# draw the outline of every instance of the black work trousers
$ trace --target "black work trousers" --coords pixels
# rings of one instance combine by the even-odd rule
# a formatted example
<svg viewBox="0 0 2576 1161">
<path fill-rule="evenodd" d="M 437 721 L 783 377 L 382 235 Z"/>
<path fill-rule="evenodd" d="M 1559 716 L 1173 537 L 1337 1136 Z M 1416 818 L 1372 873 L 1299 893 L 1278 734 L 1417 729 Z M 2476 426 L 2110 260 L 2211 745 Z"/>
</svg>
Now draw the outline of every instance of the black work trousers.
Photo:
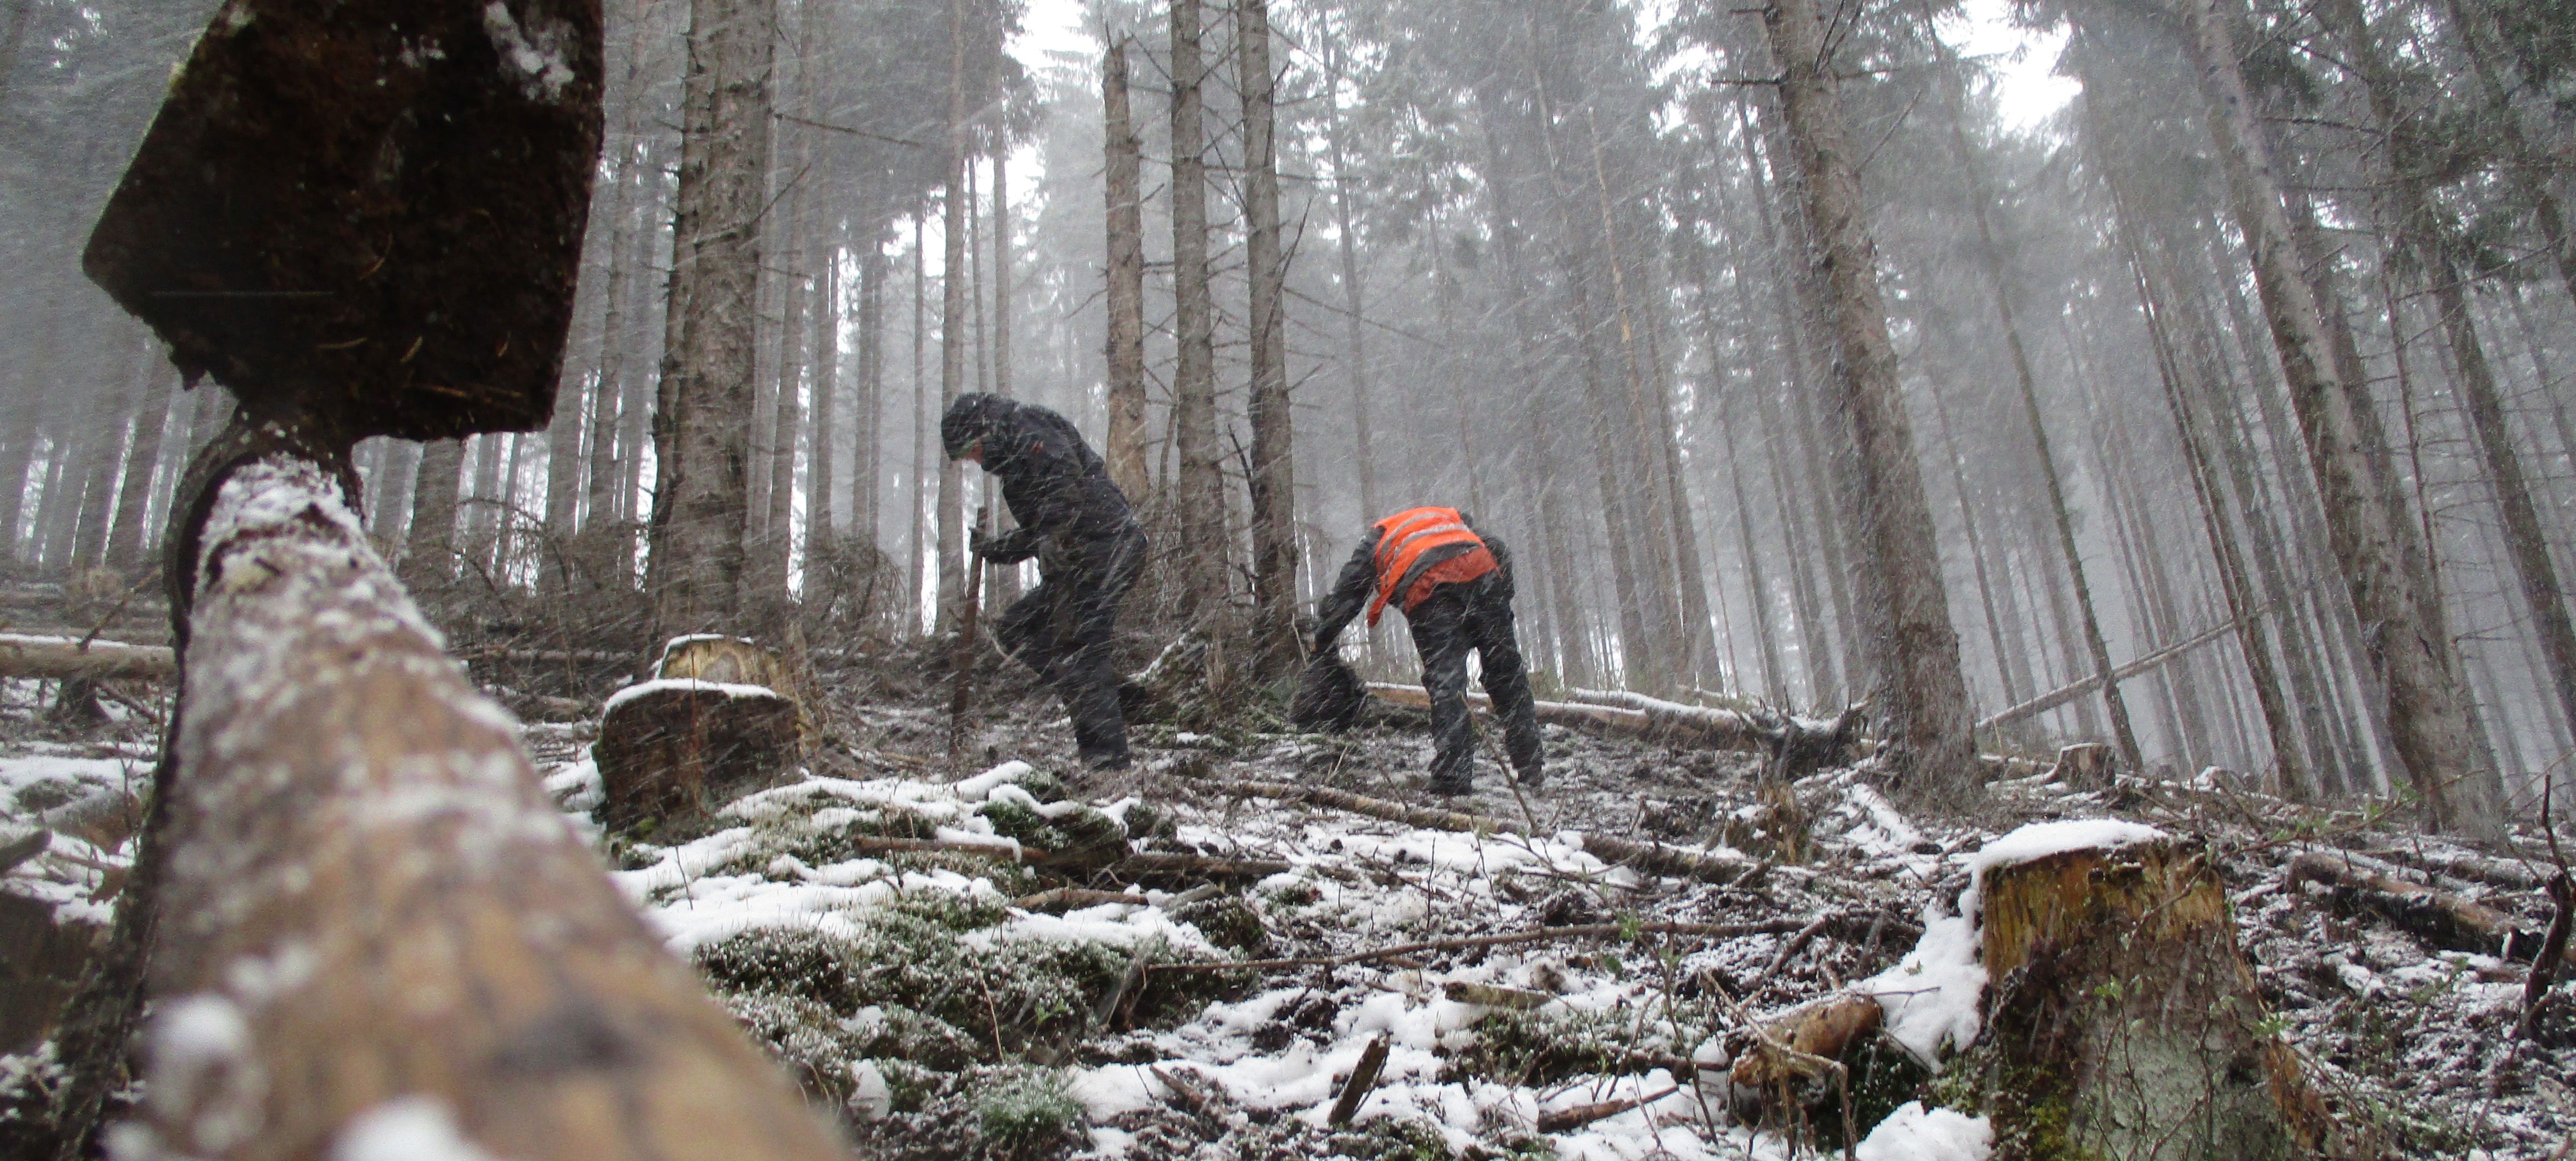
<svg viewBox="0 0 2576 1161">
<path fill-rule="evenodd" d="M 1110 536 L 1070 544 L 1052 543 L 1040 554 L 1041 583 L 999 616 L 994 634 L 1007 651 L 1035 670 L 1064 700 L 1083 762 L 1121 764 L 1128 756 L 1127 733 L 1118 696 L 1119 677 L 1113 661 L 1114 627 L 1120 603 L 1139 577 L 1146 558 L 1147 538 L 1132 522 Z"/>
<path fill-rule="evenodd" d="M 1482 686 L 1490 696 L 1504 731 L 1505 749 L 1523 783 L 1536 783 L 1542 770 L 1542 742 L 1522 656 L 1517 647 L 1512 607 L 1513 585 L 1507 570 L 1497 569 L 1471 582 L 1436 584 L 1422 603 L 1406 613 L 1407 623 L 1424 666 L 1423 683 L 1429 698 L 1435 749 L 1430 781 L 1433 788 L 1463 791 L 1471 781 L 1474 735 L 1466 700 L 1467 656 L 1471 650 L 1480 657 Z"/>
</svg>

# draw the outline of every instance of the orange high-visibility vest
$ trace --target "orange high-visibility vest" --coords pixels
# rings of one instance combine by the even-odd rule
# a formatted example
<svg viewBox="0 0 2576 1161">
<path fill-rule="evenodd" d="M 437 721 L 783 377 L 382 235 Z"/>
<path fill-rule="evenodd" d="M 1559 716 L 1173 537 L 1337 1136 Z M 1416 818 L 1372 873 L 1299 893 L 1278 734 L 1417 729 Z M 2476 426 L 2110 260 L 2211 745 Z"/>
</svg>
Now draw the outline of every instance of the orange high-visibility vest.
<svg viewBox="0 0 2576 1161">
<path fill-rule="evenodd" d="M 1375 522 L 1380 535 L 1374 554 L 1378 575 L 1377 595 L 1368 611 L 1367 624 L 1376 626 L 1386 605 L 1403 592 L 1402 607 L 1408 615 L 1427 597 L 1435 584 L 1471 581 L 1499 567 L 1482 540 L 1467 526 L 1456 509 L 1424 507 L 1403 511 Z M 1465 552 L 1447 552 L 1427 565 L 1421 563 L 1428 552 L 1456 545 L 1469 546 Z"/>
</svg>

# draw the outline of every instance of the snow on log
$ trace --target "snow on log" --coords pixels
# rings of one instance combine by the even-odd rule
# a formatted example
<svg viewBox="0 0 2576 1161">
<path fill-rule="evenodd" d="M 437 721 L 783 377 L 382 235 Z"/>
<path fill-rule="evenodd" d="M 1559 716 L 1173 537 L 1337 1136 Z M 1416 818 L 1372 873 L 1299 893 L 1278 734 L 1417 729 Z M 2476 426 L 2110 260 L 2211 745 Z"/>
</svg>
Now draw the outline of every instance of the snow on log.
<svg viewBox="0 0 2576 1161">
<path fill-rule="evenodd" d="M 1536 717 L 1541 722 L 1579 729 L 1599 730 L 1656 742 L 1727 750 L 1766 751 L 1772 743 L 1772 732 L 1738 713 L 1682 705 L 1623 692 L 1620 705 L 1546 701 L 1535 702 Z M 1420 709 L 1428 709 L 1429 695 L 1418 686 L 1395 683 L 1369 683 L 1369 692 L 1385 702 Z M 1468 699 L 1472 712 L 1490 713 L 1490 699 L 1481 693 L 1470 693 Z"/>
<path fill-rule="evenodd" d="M 163 679 L 176 671 L 175 653 L 170 647 L 132 645 L 114 641 L 0 633 L 0 678 L 73 680 L 132 679 Z"/>
<path fill-rule="evenodd" d="M 158 1011 L 148 1033 L 145 1121 L 117 1130 L 120 1155 L 244 1159 L 391 1156 L 550 1158 L 835 1158 L 842 1154 L 787 1082 L 627 904 L 542 789 L 509 716 L 475 691 L 372 548 L 329 471 L 303 458 L 275 454 L 237 468 L 214 495 L 199 538 L 175 773 L 167 783 L 159 931 L 148 978 Z"/>
<path fill-rule="evenodd" d="M 2253 973 L 2240 953 L 2225 889 L 2204 853 L 2145 827 L 2108 820 L 2029 825 L 1981 849 L 1962 911 L 1980 921 L 1982 968 L 1992 983 L 1984 1000 L 1984 1036 L 1960 1063 L 1992 1121 L 1998 1143 L 2019 1142 L 2028 1154 L 2050 1156 L 2293 1158 L 2352 1156 L 2357 1148 L 2329 1114 L 2291 1050 L 2269 1026 Z"/>
<path fill-rule="evenodd" d="M 2494 955 L 2509 960 L 2532 962 L 2543 945 L 2546 930 L 2474 901 L 2384 873 L 2385 865 L 2368 858 L 2309 851 L 2294 857 L 2286 880 L 2293 891 L 2310 882 L 2326 884 L 2332 907 L 2341 915 L 2365 912 L 2378 916 L 2440 948 Z M 2566 963 L 2576 966 L 2576 957 L 2561 953 Z"/>
<path fill-rule="evenodd" d="M 624 829 L 705 817 L 709 811 L 744 792 L 760 789 L 794 772 L 800 754 L 796 703 L 769 687 L 687 678 L 661 678 L 625 688 L 607 699 L 593 755 L 601 774 L 602 801 L 596 815 L 603 825 Z"/>
</svg>

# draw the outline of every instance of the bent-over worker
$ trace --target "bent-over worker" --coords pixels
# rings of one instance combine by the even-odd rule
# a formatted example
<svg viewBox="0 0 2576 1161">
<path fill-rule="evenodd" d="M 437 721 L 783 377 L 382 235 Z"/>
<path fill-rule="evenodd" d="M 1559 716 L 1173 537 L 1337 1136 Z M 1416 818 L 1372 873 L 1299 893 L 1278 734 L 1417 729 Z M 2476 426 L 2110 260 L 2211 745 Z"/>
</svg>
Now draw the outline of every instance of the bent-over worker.
<svg viewBox="0 0 2576 1161">
<path fill-rule="evenodd" d="M 1509 554 L 1499 539 L 1476 532 L 1467 516 L 1453 509 L 1421 506 L 1379 520 L 1342 569 L 1332 590 L 1319 604 L 1313 656 L 1330 658 L 1342 631 L 1366 603 L 1367 623 L 1374 628 L 1389 603 L 1401 608 L 1424 666 L 1423 683 L 1429 698 L 1436 752 L 1427 789 L 1440 794 L 1465 794 L 1471 791 L 1473 732 L 1465 697 L 1467 654 L 1472 650 L 1479 656 L 1483 684 L 1503 725 L 1506 750 L 1522 786 L 1535 787 L 1543 777 L 1542 741 L 1521 654 L 1517 647 L 1512 609 L 1513 581 Z"/>
<path fill-rule="evenodd" d="M 1148 542 L 1123 493 L 1107 475 L 1103 461 L 1063 416 L 1053 410 L 983 393 L 968 393 L 951 403 L 941 422 L 942 446 L 950 459 L 974 461 L 1001 481 L 1003 496 L 1018 527 L 995 537 L 974 530 L 971 551 L 984 560 L 1006 565 L 1036 558 L 1042 581 L 998 618 L 994 633 L 1003 646 L 1053 687 L 1066 703 L 1082 762 L 1096 769 L 1124 768 L 1130 759 L 1112 654 L 1113 632 L 1120 603 L 1143 569 Z"/>
</svg>

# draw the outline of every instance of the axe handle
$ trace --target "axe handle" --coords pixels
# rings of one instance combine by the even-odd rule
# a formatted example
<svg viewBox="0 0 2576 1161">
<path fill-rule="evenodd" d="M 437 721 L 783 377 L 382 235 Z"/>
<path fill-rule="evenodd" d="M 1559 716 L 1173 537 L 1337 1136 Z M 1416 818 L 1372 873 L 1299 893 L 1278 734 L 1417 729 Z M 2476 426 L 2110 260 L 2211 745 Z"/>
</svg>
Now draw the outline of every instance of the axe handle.
<svg viewBox="0 0 2576 1161">
<path fill-rule="evenodd" d="M 238 463 L 212 481 L 186 538 L 201 549 L 188 580 L 180 727 L 163 779 L 158 938 L 148 982 L 159 1012 L 150 1030 L 148 1129 L 162 1150 L 210 1159 L 317 1157 L 436 1119 L 486 1154 L 521 1159 L 836 1158 L 843 1155 L 788 1083 L 626 902 L 545 794 L 509 715 L 475 690 L 366 539 L 334 467 L 283 452 Z"/>
</svg>

